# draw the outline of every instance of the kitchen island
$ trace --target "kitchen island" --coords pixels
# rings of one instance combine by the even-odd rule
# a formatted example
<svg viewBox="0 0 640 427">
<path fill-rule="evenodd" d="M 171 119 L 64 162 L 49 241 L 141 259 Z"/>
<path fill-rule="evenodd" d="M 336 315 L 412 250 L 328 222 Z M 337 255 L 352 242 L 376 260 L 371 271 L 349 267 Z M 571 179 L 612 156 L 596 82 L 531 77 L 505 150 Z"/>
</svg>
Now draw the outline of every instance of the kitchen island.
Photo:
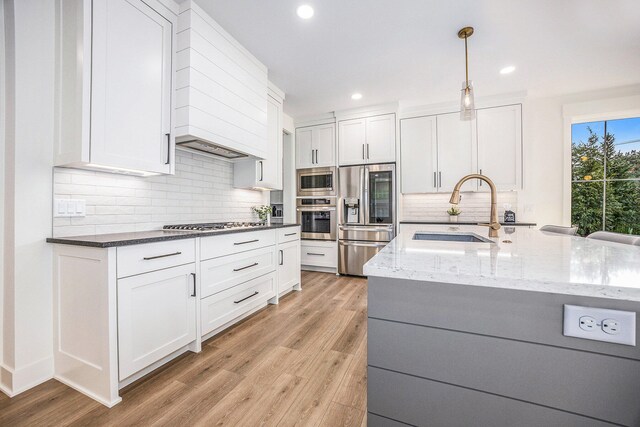
<svg viewBox="0 0 640 427">
<path fill-rule="evenodd" d="M 401 234 L 365 265 L 364 271 L 369 277 L 368 314 L 368 425 L 427 425 L 530 426 L 551 425 L 574 426 L 640 425 L 640 349 L 636 346 L 571 337 L 563 334 L 564 305 L 571 305 L 634 312 L 637 332 L 640 307 L 640 247 L 624 245 L 548 233 L 526 228 L 500 228 L 498 238 L 487 239 L 487 227 L 415 225 L 403 227 Z M 440 234 L 474 233 L 484 241 L 474 242 L 414 240 L 415 232 L 429 232 L 434 239 Z"/>
</svg>

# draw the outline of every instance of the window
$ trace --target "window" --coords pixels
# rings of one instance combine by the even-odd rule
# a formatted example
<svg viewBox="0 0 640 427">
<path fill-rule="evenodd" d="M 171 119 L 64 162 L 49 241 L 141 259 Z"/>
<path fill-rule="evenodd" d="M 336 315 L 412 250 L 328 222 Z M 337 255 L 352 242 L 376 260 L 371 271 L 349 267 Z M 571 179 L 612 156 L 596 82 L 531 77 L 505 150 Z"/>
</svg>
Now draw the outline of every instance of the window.
<svg viewBox="0 0 640 427">
<path fill-rule="evenodd" d="M 579 234 L 584 236 L 596 231 L 603 230 L 631 234 L 640 234 L 640 117 L 634 118 L 572 124 L 572 186 L 571 215 L 572 223 L 578 226 Z"/>
</svg>

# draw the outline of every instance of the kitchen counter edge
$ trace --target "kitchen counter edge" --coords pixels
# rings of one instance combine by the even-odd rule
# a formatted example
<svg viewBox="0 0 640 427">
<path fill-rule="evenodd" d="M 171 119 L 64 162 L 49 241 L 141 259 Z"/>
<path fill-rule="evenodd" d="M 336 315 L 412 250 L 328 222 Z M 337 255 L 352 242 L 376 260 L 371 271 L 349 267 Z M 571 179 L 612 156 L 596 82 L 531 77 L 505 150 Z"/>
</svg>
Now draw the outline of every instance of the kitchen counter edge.
<svg viewBox="0 0 640 427">
<path fill-rule="evenodd" d="M 159 230 L 136 232 L 113 233 L 109 234 L 78 236 L 47 238 L 45 242 L 56 244 L 60 244 L 100 248 L 104 248 L 135 245 L 142 244 L 165 241 L 177 240 L 201 237 L 208 237 L 220 235 L 277 229 L 300 226 L 297 224 L 271 224 L 273 225 L 258 227 L 250 227 L 239 229 L 212 231 L 189 231 Z"/>
</svg>

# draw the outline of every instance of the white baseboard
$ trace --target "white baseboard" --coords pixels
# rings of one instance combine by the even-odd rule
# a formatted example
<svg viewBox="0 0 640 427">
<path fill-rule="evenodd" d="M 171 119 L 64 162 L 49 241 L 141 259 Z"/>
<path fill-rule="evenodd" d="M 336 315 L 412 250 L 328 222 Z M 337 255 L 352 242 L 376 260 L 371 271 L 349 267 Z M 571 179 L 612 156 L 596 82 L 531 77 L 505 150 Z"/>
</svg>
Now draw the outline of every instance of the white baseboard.
<svg viewBox="0 0 640 427">
<path fill-rule="evenodd" d="M 53 378 L 53 357 L 45 357 L 26 366 L 21 367 L 17 369 L 12 369 L 4 365 L 0 366 L 0 390 L 11 398 Z"/>
<path fill-rule="evenodd" d="M 97 395 L 83 387 L 70 380 L 68 380 L 61 376 L 55 375 L 54 379 L 79 392 L 93 399 L 109 408 L 110 408 L 122 401 L 122 398 L 118 397 L 115 401 L 111 402 L 105 400 L 101 397 Z"/>
</svg>

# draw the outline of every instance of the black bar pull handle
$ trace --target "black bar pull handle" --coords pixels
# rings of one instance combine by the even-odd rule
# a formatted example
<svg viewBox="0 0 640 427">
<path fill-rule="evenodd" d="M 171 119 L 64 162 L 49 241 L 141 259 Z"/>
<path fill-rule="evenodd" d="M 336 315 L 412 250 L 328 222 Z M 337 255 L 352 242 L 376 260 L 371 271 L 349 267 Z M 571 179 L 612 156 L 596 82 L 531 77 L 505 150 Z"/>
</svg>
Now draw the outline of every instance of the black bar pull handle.
<svg viewBox="0 0 640 427">
<path fill-rule="evenodd" d="M 178 252 L 167 254 L 160 255 L 156 256 L 146 257 L 142 258 L 145 260 L 152 260 L 167 257 L 180 255 L 183 252 L 178 251 Z"/>
<path fill-rule="evenodd" d="M 241 299 L 237 301 L 234 301 L 234 304 L 237 304 L 255 296 L 259 294 L 258 290 L 257 292 L 256 290 L 253 294 Z"/>
<path fill-rule="evenodd" d="M 259 240 L 260 239 L 255 239 L 253 240 L 241 242 L 234 242 L 234 245 L 241 245 L 251 243 L 258 242 Z"/>
<path fill-rule="evenodd" d="M 232 270 L 235 272 L 241 271 L 258 265 L 260 264 L 257 262 L 254 263 L 250 265 L 247 265 L 247 266 L 235 269 Z"/>
<path fill-rule="evenodd" d="M 193 291 L 191 295 L 193 297 L 197 296 L 196 295 L 196 273 L 191 273 L 191 275 L 193 278 Z"/>
<path fill-rule="evenodd" d="M 167 159 L 165 163 L 167 165 L 171 164 L 170 163 L 170 156 L 171 140 L 170 133 L 165 134 L 165 135 L 167 138 Z"/>
</svg>

